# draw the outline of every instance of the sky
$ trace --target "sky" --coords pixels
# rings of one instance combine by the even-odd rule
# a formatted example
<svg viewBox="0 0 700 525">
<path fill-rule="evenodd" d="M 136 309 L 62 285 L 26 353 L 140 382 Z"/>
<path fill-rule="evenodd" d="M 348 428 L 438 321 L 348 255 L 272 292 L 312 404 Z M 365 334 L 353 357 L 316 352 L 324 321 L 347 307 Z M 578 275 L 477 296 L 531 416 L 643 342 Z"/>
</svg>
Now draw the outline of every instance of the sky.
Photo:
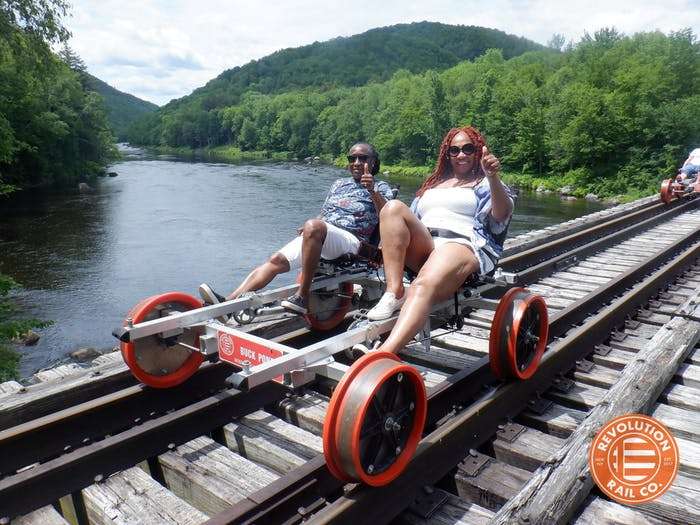
<svg viewBox="0 0 700 525">
<path fill-rule="evenodd" d="M 360 33 L 376 27 L 427 20 L 449 24 L 474 25 L 497 29 L 546 44 L 555 32 L 561 34 L 568 40 L 578 41 L 584 33 L 611 26 L 626 34 L 656 30 L 666 33 L 691 26 L 698 35 L 700 24 L 700 0 L 589 0 L 585 1 L 547 0 L 462 0 L 384 1 L 380 2 L 327 0 L 323 1 L 298 0 L 255 2 L 232 0 L 72 0 L 71 16 L 64 23 L 73 34 L 69 44 L 81 57 L 91 73 L 116 88 L 159 105 L 188 94 L 225 70 L 265 56 L 277 50 Z"/>
</svg>

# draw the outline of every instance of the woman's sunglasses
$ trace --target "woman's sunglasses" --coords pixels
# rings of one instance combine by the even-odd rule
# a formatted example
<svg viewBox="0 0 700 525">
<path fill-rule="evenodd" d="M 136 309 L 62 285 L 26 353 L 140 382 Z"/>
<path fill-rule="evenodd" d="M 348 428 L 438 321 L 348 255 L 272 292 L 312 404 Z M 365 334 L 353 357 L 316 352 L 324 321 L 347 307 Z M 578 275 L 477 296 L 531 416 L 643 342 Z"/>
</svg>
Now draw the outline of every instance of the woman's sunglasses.
<svg viewBox="0 0 700 525">
<path fill-rule="evenodd" d="M 347 159 L 350 164 L 354 164 L 358 159 L 361 163 L 366 163 L 370 157 L 367 155 L 349 155 L 348 154 Z"/>
<path fill-rule="evenodd" d="M 466 155 L 473 155 L 476 151 L 476 147 L 471 143 L 466 143 L 461 148 L 457 146 L 450 146 L 448 149 L 448 156 L 455 157 L 459 155 L 460 151 Z"/>
</svg>

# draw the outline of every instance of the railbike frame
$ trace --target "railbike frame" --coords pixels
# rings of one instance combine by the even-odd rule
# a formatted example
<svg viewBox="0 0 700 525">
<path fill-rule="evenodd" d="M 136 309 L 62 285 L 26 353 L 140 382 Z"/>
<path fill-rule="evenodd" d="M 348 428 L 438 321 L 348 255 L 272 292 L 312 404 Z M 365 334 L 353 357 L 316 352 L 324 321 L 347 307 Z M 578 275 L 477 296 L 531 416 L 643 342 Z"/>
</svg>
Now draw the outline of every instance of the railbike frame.
<svg viewBox="0 0 700 525">
<path fill-rule="evenodd" d="M 218 304 L 184 312 L 166 312 L 164 317 L 132 325 L 127 318 L 127 326 L 114 330 L 113 334 L 123 342 L 133 342 L 145 337 L 156 336 L 172 346 L 178 344 L 201 353 L 208 359 L 225 361 L 240 368 L 228 379 L 240 390 L 250 389 L 273 380 L 295 389 L 314 380 L 318 375 L 339 381 L 350 367 L 336 361 L 333 356 L 357 344 L 371 345 L 382 335 L 390 331 L 398 318 L 397 314 L 386 320 L 371 322 L 361 317 L 347 331 L 301 349 L 294 348 L 243 332 L 218 321 L 216 317 L 247 311 L 258 313 L 270 313 L 279 309 L 271 304 L 289 296 L 297 290 L 298 285 L 291 285 Z M 515 275 L 498 271 L 494 277 L 463 287 L 455 298 L 433 305 L 431 313 L 454 308 L 456 313 L 466 307 L 495 309 L 497 301 L 482 296 L 496 288 L 511 287 L 515 284 Z M 382 282 L 368 268 L 352 267 L 339 270 L 331 275 L 318 277 L 312 282 L 311 290 L 332 289 L 345 282 L 361 282 L 364 287 L 381 291 Z M 198 348 L 176 341 L 187 329 L 203 328 Z M 430 341 L 430 319 L 418 336 L 429 349 Z"/>
</svg>

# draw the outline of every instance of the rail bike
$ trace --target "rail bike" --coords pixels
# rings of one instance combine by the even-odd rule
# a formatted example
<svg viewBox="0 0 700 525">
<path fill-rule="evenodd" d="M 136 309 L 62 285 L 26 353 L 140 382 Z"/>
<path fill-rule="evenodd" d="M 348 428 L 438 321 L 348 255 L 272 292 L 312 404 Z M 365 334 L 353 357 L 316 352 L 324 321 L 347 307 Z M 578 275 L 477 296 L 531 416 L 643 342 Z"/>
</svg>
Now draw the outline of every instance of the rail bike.
<svg viewBox="0 0 700 525">
<path fill-rule="evenodd" d="M 374 268 L 360 260 L 347 264 L 321 264 L 312 284 L 306 321 L 313 330 L 338 330 L 339 324 L 354 319 L 346 330 L 303 348 L 297 349 L 244 332 L 240 325 L 265 315 L 282 311 L 279 302 L 296 292 L 296 285 L 262 291 L 214 305 L 204 306 L 199 299 L 181 292 L 172 292 L 146 298 L 131 309 L 123 325 L 112 332 L 119 339 L 123 357 L 134 376 L 144 384 L 157 388 L 173 387 L 185 381 L 206 361 L 221 361 L 233 366 L 229 383 L 241 390 L 250 390 L 266 382 L 275 381 L 291 389 L 301 387 L 322 376 L 338 382 L 331 397 L 323 428 L 324 453 L 328 470 L 340 480 L 378 486 L 385 485 L 397 477 L 408 464 L 421 438 L 427 413 L 427 397 L 423 379 L 418 370 L 390 352 L 368 351 L 356 360 L 349 350 L 360 344 L 372 349 L 395 324 L 398 315 L 382 321 L 369 321 L 359 312 L 349 315 L 360 289 L 362 302 L 371 303 L 382 296 L 383 284 Z M 517 286 L 515 276 L 498 270 L 493 276 L 469 281 L 449 300 L 433 306 L 432 312 L 453 313 L 452 322 L 461 329 L 464 308 L 483 308 L 495 311 L 489 339 L 490 369 L 498 380 L 525 380 L 535 373 L 547 343 L 548 327 L 547 307 L 543 298 Z M 428 350 L 430 345 L 430 323 L 429 319 L 419 336 Z M 502 294 L 501 300 L 486 298 Z"/>
<path fill-rule="evenodd" d="M 685 197 L 684 196 L 696 193 L 700 193 L 700 182 L 698 179 L 697 175 L 686 177 L 679 175 L 674 178 L 667 179 L 662 182 L 660 190 L 660 200 L 667 204 L 669 204 L 673 199 Z"/>
</svg>

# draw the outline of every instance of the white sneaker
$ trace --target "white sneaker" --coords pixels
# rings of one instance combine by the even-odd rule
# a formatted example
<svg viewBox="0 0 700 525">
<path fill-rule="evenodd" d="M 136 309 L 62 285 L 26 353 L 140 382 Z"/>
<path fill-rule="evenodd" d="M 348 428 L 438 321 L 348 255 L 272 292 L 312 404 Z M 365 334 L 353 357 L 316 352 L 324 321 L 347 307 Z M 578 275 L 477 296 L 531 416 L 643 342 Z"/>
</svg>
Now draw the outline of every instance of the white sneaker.
<svg viewBox="0 0 700 525">
<path fill-rule="evenodd" d="M 367 319 L 374 321 L 387 319 L 392 316 L 394 312 L 400 309 L 406 298 L 406 292 L 401 299 L 396 299 L 396 296 L 390 292 L 385 292 L 376 305 L 370 310 L 366 314 Z"/>
<path fill-rule="evenodd" d="M 361 343 L 356 344 L 351 348 L 345 348 L 345 355 L 351 360 L 356 360 L 366 354 L 377 350 L 381 345 L 381 341 L 377 339 L 371 347 Z"/>
</svg>

